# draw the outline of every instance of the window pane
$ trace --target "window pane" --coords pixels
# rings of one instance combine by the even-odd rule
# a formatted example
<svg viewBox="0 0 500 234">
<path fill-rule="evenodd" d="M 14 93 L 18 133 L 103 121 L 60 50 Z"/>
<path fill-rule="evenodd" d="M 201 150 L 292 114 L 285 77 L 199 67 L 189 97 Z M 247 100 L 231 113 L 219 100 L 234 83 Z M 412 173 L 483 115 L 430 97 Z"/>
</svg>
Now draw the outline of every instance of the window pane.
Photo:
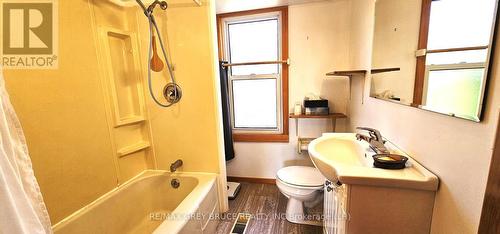
<svg viewBox="0 0 500 234">
<path fill-rule="evenodd" d="M 448 70 L 430 71 L 428 79 L 427 94 L 425 108 L 444 113 L 454 114 L 458 116 L 476 119 L 477 115 L 478 106 L 480 102 L 482 82 L 483 81 L 484 69 L 463 69 L 459 70 Z"/>
<path fill-rule="evenodd" d="M 427 54 L 426 59 L 426 65 L 452 64 L 471 63 L 484 63 L 486 62 L 488 50 L 473 50 L 469 51 L 446 52 L 440 53 L 433 53 Z"/>
<path fill-rule="evenodd" d="M 238 23 L 230 23 L 228 26 L 230 62 L 233 63 L 251 62 L 266 61 L 277 61 L 279 56 L 278 25 L 278 20 L 276 19 Z M 234 66 L 231 70 L 233 75 L 267 74 L 278 74 L 278 65 L 274 64 L 269 65 Z"/>
<path fill-rule="evenodd" d="M 277 104 L 276 79 L 253 79 L 251 80 L 233 80 L 233 98 L 234 120 L 235 128 L 258 128 L 277 129 L 278 124 L 277 121 Z"/>
<path fill-rule="evenodd" d="M 441 0 L 439 1 L 432 1 L 429 31 L 428 49 L 439 49 L 478 46 L 484 46 L 489 44 L 495 6 L 495 0 Z"/>
</svg>

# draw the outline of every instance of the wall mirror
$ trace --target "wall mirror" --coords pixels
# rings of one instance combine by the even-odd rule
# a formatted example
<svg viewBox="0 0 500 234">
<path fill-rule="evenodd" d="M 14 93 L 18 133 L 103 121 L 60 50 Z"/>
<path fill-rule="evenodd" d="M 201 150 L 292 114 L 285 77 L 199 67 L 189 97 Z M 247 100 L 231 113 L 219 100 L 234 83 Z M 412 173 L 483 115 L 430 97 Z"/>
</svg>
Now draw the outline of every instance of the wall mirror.
<svg viewBox="0 0 500 234">
<path fill-rule="evenodd" d="M 489 67 L 491 63 L 495 23 L 497 19 L 498 0 L 376 0 L 375 20 L 372 65 L 372 69 L 393 68 L 398 71 L 372 74 L 370 96 L 372 97 L 478 122 L 480 121 L 489 73 Z"/>
</svg>

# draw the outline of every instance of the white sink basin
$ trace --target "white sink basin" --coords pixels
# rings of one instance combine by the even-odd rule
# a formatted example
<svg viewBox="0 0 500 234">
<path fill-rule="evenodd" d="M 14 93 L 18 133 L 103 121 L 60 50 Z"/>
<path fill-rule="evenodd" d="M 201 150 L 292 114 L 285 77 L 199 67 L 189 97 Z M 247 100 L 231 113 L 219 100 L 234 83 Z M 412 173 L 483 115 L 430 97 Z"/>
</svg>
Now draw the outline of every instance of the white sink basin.
<svg viewBox="0 0 500 234">
<path fill-rule="evenodd" d="M 370 149 L 368 142 L 356 140 L 355 133 L 325 133 L 323 136 L 314 140 L 309 144 L 308 151 L 311 158 L 314 164 L 327 179 L 333 182 L 339 181 L 345 184 L 351 184 L 405 188 L 436 191 L 438 187 L 438 178 L 424 167 L 389 142 L 386 143 L 386 147 L 393 153 L 405 156 L 409 158 L 405 169 L 396 170 L 382 169 L 374 167 L 372 157 L 375 153 Z"/>
</svg>

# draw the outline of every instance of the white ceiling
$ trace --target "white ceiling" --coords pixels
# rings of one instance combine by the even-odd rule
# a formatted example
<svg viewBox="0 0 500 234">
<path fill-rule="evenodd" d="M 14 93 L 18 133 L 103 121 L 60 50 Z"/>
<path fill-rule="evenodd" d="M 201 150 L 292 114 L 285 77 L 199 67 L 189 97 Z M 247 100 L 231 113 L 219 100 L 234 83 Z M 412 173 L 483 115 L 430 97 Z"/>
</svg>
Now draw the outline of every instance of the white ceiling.
<svg viewBox="0 0 500 234">
<path fill-rule="evenodd" d="M 324 0 L 215 0 L 216 4 L 216 9 L 217 13 L 223 13 L 240 11 L 257 9 L 264 8 L 280 6 L 299 4 L 313 2 L 326 1 Z"/>
</svg>

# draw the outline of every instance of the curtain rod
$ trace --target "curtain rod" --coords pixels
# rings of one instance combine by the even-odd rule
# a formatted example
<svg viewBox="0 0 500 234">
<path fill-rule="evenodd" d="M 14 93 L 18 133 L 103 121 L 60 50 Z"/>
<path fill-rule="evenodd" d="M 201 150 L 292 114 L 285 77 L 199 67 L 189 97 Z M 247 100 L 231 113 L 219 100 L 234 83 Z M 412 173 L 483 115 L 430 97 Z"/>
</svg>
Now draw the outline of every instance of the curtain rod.
<svg viewBox="0 0 500 234">
<path fill-rule="evenodd" d="M 230 63 L 224 64 L 221 66 L 227 67 L 234 66 L 238 66 L 255 65 L 272 64 L 289 64 L 289 60 L 287 59 L 288 60 L 274 61 L 270 61 L 254 62 L 236 63 Z"/>
</svg>

